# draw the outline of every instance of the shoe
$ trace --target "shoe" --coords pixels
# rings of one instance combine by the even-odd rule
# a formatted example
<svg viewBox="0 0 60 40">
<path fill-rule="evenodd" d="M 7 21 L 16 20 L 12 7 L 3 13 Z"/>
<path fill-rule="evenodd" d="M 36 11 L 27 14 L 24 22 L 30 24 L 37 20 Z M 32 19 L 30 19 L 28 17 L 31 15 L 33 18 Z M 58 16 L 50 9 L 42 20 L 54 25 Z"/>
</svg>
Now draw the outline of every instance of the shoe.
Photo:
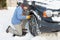
<svg viewBox="0 0 60 40">
<path fill-rule="evenodd" d="M 26 35 L 28 33 L 26 32 L 22 32 L 22 36 Z"/>
<path fill-rule="evenodd" d="M 22 32 L 22 36 L 26 35 L 27 31 L 27 29 L 23 29 Z"/>
<path fill-rule="evenodd" d="M 20 35 L 14 34 L 11 36 L 16 37 L 14 36 L 19 36 L 20 37 L 24 35 Z"/>
<path fill-rule="evenodd" d="M 10 26 L 8 26 L 7 30 L 6 28 L 6 33 L 10 32 L 9 31 Z"/>
<path fill-rule="evenodd" d="M 21 37 L 26 35 L 27 32 L 23 32 L 22 35 L 13 34 L 12 36 L 14 37 L 17 36 Z"/>
<path fill-rule="evenodd" d="M 15 34 L 13 34 L 13 37 L 18 36 Z"/>
</svg>

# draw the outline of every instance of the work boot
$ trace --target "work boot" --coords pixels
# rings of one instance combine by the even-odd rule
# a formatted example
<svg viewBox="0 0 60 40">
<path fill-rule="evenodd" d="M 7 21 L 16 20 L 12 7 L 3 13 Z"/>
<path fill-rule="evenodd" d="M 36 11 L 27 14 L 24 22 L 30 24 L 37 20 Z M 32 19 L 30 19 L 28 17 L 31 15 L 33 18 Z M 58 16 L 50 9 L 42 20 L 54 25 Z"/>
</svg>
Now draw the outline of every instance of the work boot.
<svg viewBox="0 0 60 40">
<path fill-rule="evenodd" d="M 24 32 L 23 31 L 22 36 L 24 36 L 28 33 L 26 32 Z"/>
<path fill-rule="evenodd" d="M 22 34 L 23 36 L 26 35 L 27 31 L 27 29 L 22 29 Z"/>
<path fill-rule="evenodd" d="M 18 36 L 15 34 L 13 34 L 13 37 Z"/>
<path fill-rule="evenodd" d="M 12 36 L 14 37 L 17 36 L 21 36 L 19 37 L 25 36 L 27 32 L 23 32 L 22 35 L 13 34 Z"/>
<path fill-rule="evenodd" d="M 8 26 L 7 30 L 6 28 L 6 33 L 9 33 L 9 30 L 10 26 Z"/>
</svg>

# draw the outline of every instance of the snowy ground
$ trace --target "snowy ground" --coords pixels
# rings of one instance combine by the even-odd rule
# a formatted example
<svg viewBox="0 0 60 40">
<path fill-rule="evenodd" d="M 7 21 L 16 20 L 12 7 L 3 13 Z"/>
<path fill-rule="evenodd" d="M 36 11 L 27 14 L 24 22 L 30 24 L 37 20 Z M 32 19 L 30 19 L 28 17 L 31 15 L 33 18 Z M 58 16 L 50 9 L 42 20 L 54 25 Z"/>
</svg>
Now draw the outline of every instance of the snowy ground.
<svg viewBox="0 0 60 40">
<path fill-rule="evenodd" d="M 7 33 L 5 32 L 9 24 L 10 25 L 13 27 L 12 23 L 11 25 L 11 20 L 15 7 L 11 7 L 11 9 L 9 6 L 8 10 L 0 10 L 0 40 L 60 40 L 60 36 L 59 32 L 57 33 L 52 33 L 48 34 L 46 33 L 40 34 L 40 36 L 33 37 L 30 33 L 28 33 L 24 36 L 23 37 L 19 37 L 15 36 L 17 37 L 12 37 L 12 34 L 11 33 Z"/>
</svg>

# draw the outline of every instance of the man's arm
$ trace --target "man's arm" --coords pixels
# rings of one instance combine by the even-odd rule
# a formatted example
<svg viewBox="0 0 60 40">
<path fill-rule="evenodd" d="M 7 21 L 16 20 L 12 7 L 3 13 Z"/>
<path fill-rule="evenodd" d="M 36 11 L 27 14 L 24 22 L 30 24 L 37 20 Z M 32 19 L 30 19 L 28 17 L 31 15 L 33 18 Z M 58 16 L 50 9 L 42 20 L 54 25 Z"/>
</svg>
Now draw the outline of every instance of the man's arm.
<svg viewBox="0 0 60 40">
<path fill-rule="evenodd" d="M 20 7 L 18 7 L 17 10 L 17 18 L 22 20 L 23 19 L 27 19 L 25 18 L 27 17 L 22 15 L 23 11 L 24 10 Z"/>
</svg>

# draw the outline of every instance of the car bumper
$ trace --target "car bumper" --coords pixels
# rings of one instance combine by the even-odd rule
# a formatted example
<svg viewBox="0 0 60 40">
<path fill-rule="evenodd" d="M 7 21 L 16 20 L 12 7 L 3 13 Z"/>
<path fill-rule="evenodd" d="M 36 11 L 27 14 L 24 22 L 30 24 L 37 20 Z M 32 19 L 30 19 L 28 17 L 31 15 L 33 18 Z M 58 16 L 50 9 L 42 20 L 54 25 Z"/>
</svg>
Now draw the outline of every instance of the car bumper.
<svg viewBox="0 0 60 40">
<path fill-rule="evenodd" d="M 58 30 L 60 31 L 60 23 L 50 23 L 43 21 L 41 21 L 41 27 L 40 28 L 41 32 L 52 32 Z"/>
<path fill-rule="evenodd" d="M 60 22 L 60 17 L 52 17 L 52 20 L 58 22 Z"/>
</svg>

